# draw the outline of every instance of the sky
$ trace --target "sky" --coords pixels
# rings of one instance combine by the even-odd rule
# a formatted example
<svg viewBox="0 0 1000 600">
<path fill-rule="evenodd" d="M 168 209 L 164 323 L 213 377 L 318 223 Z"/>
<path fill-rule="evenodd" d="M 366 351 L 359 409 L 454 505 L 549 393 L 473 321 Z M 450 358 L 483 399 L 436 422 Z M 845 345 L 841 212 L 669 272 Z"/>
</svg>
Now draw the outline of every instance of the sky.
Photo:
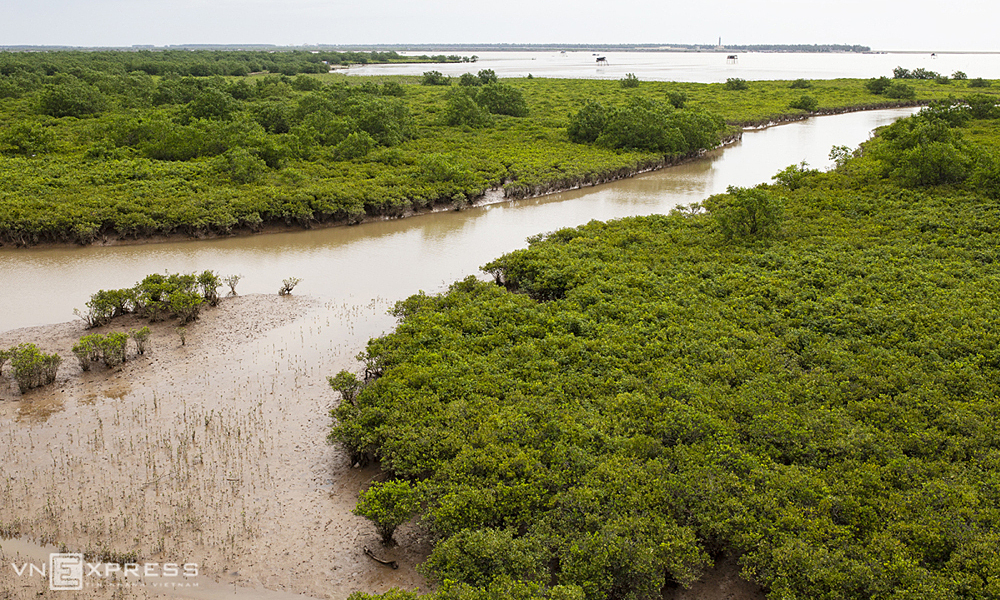
<svg viewBox="0 0 1000 600">
<path fill-rule="evenodd" d="M 469 43 L 714 44 L 722 37 L 723 44 L 861 44 L 877 50 L 999 51 L 1000 2 L 993 0 L 743 0 L 578 0 L 570 3 L 547 0 L 429 0 L 93 0 L 0 0 L 0 46 L 23 45 L 105 46 L 205 44 L 271 44 L 282 45 L 347 44 Z"/>
</svg>

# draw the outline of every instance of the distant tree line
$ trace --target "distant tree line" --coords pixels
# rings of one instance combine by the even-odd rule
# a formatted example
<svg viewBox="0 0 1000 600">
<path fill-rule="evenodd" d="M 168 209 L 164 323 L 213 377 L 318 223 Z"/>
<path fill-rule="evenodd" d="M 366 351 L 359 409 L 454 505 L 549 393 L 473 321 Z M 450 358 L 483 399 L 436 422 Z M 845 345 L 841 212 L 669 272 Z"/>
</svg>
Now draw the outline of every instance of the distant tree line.
<svg viewBox="0 0 1000 600">
<path fill-rule="evenodd" d="M 400 55 L 394 51 L 349 52 L 292 50 L 287 51 L 140 50 L 135 52 L 114 51 L 0 52 L 0 75 L 35 74 L 43 76 L 62 74 L 78 75 L 87 71 L 115 74 L 142 72 L 151 75 L 164 75 L 173 74 L 198 77 L 223 76 L 244 76 L 251 73 L 266 72 L 291 76 L 303 73 L 327 73 L 331 65 L 370 64 L 412 62 L 461 62 L 463 57 L 455 55 L 422 56 L 414 57 Z"/>
</svg>

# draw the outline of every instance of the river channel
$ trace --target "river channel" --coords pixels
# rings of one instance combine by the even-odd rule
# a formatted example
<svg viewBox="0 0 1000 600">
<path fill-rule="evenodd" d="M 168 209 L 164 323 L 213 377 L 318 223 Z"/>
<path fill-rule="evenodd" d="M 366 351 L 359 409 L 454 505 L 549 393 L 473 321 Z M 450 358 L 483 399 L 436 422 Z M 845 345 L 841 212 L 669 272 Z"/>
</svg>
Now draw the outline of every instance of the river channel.
<svg viewBox="0 0 1000 600">
<path fill-rule="evenodd" d="M 89 295 L 98 290 L 127 287 L 153 272 L 189 272 L 210 269 L 222 274 L 243 274 L 240 293 L 274 293 L 287 276 L 303 279 L 294 292 L 347 303 L 367 302 L 376 298 L 399 300 L 419 291 L 440 291 L 446 284 L 478 272 L 478 267 L 503 253 L 525 246 L 527 236 L 587 222 L 666 212 L 724 191 L 728 185 L 748 186 L 767 181 L 782 168 L 805 161 L 813 168 L 827 168 L 832 145 L 858 146 L 877 127 L 914 112 L 909 108 L 815 117 L 798 122 L 745 133 L 740 143 L 708 153 L 703 159 L 621 181 L 514 202 L 361 225 L 243 237 L 124 246 L 31 249 L 1 248 L 0 262 L 0 330 L 72 320 L 74 308 L 83 309 Z M 369 333 L 378 334 L 388 321 L 373 323 Z"/>
</svg>

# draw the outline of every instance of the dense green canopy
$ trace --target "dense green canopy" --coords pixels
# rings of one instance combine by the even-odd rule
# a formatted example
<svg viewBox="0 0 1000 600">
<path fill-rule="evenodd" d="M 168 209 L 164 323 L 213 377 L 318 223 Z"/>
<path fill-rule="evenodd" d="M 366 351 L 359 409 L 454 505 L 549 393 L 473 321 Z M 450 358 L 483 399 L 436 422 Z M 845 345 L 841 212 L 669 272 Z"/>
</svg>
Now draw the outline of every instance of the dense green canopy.
<svg viewBox="0 0 1000 600">
<path fill-rule="evenodd" d="M 370 342 L 364 358 L 368 384 L 359 392 L 341 376 L 337 385 L 349 391 L 331 433 L 360 459 L 377 458 L 391 477 L 423 497 L 422 522 L 439 540 L 424 570 L 438 582 L 441 598 L 658 598 L 672 586 L 689 584 L 720 556 L 737 556 L 743 573 L 776 599 L 994 598 L 1000 596 L 1000 282 L 997 270 L 1000 216 L 995 194 L 971 180 L 996 172 L 996 156 L 976 139 L 996 136 L 996 121 L 964 121 L 961 107 L 943 105 L 890 128 L 835 172 L 823 174 L 797 166 L 781 172 L 778 185 L 738 190 L 667 216 L 632 218 L 551 232 L 485 266 L 497 282 L 466 279 L 439 296 L 416 295 L 397 305 L 397 331 Z M 725 222 L 743 218 L 755 207 L 779 206 L 770 228 L 723 228 Z M 908 166 L 915 155 L 934 155 L 942 166 L 930 180 Z M 382 495 L 382 511 L 393 509 L 392 495 Z"/>
</svg>

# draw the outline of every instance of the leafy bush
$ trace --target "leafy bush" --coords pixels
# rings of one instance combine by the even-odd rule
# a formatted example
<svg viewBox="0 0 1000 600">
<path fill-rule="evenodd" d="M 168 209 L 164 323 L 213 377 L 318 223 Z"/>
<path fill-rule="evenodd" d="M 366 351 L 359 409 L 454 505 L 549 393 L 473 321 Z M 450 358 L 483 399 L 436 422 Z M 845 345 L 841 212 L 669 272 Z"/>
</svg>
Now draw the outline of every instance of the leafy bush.
<svg viewBox="0 0 1000 600">
<path fill-rule="evenodd" d="M 232 117 L 239 108 L 239 103 L 231 95 L 217 88 L 211 87 L 200 92 L 187 107 L 187 117 L 195 119 L 211 119 L 226 120 Z"/>
<path fill-rule="evenodd" d="M 104 335 L 89 336 L 96 338 L 95 342 L 100 354 L 102 362 L 109 368 L 114 368 L 124 363 L 127 359 L 127 343 L 129 338 L 128 334 L 121 332 L 110 332 Z"/>
<path fill-rule="evenodd" d="M 546 572 L 541 545 L 538 539 L 516 536 L 512 530 L 487 528 L 475 530 L 463 530 L 438 544 L 423 567 L 426 572 L 434 574 L 440 580 L 460 581 L 472 586 L 485 588 L 498 577 L 508 577 L 515 580 L 545 582 Z"/>
<path fill-rule="evenodd" d="M 627 73 L 625 77 L 619 81 L 622 88 L 637 88 L 640 84 L 640 80 L 632 73 Z"/>
<path fill-rule="evenodd" d="M 401 98 L 405 96 L 406 94 L 404 87 L 399 82 L 393 81 L 387 81 L 382 84 L 381 95 Z"/>
<path fill-rule="evenodd" d="M 441 85 L 446 86 L 451 85 L 451 78 L 443 75 L 440 71 L 428 71 L 423 73 L 421 81 L 421 85 Z"/>
<path fill-rule="evenodd" d="M 492 69 L 483 69 L 477 72 L 477 76 L 482 84 L 482 85 L 486 85 L 499 82 L 498 77 Z"/>
<path fill-rule="evenodd" d="M 884 95 L 889 98 L 898 99 L 912 99 L 916 97 L 916 92 L 912 87 L 901 82 L 894 82 L 884 91 Z"/>
<path fill-rule="evenodd" d="M 397 98 L 384 98 L 368 96 L 353 98 L 347 112 L 361 130 L 369 134 L 375 141 L 384 146 L 393 146 L 401 143 L 411 135 L 412 119 L 405 103 Z"/>
<path fill-rule="evenodd" d="M 804 186 L 805 182 L 809 180 L 811 176 L 818 174 L 819 170 L 809 169 L 807 163 L 804 161 L 797 165 L 791 165 L 774 175 L 772 179 L 787 189 L 792 190 L 798 189 Z"/>
<path fill-rule="evenodd" d="M 178 317 L 184 322 L 196 319 L 207 296 L 210 303 L 213 295 L 217 299 L 218 278 L 209 270 L 199 276 L 194 274 L 151 274 L 131 288 L 115 290 L 101 290 L 91 296 L 87 303 L 87 312 L 73 311 L 84 320 L 88 328 L 99 327 L 122 315 L 134 313 L 155 322 L 171 316 Z"/>
<path fill-rule="evenodd" d="M 261 179 L 268 169 L 264 161 L 244 148 L 232 148 L 222 155 L 221 170 L 228 175 L 233 182 L 244 184 L 253 183 Z"/>
<path fill-rule="evenodd" d="M 981 78 L 976 78 L 969 80 L 969 88 L 984 88 L 992 86 L 992 81 Z"/>
<path fill-rule="evenodd" d="M 375 482 L 361 494 L 361 499 L 353 511 L 354 514 L 368 518 L 375 526 L 380 536 L 383 545 L 390 545 L 396 529 L 414 516 L 421 506 L 416 490 L 406 481 L 391 481 Z"/>
<path fill-rule="evenodd" d="M 55 381 L 58 368 L 62 361 L 61 357 L 57 354 L 44 354 L 33 344 L 28 343 L 16 346 L 8 350 L 8 354 L 11 364 L 14 378 L 17 383 L 19 391 L 23 394 L 32 389 L 49 384 Z"/>
<path fill-rule="evenodd" d="M 182 324 L 195 320 L 198 318 L 203 300 L 202 296 L 197 292 L 188 290 L 179 290 L 170 294 L 168 302 L 169 309 L 172 315 L 176 316 Z"/>
<path fill-rule="evenodd" d="M 376 142 L 366 131 L 358 131 L 350 134 L 343 140 L 335 146 L 334 153 L 338 160 L 353 160 L 365 157 L 370 152 L 377 146 Z"/>
<path fill-rule="evenodd" d="M 493 82 L 485 85 L 479 90 L 476 96 L 477 103 L 492 114 L 505 115 L 516 117 L 524 117 L 528 115 L 528 108 L 523 93 L 519 89 L 507 84 Z"/>
<path fill-rule="evenodd" d="M 808 80 L 799 78 L 793 81 L 789 84 L 789 88 L 794 89 L 805 89 L 812 88 L 813 84 Z"/>
<path fill-rule="evenodd" d="M 726 240 L 770 237 L 775 235 L 781 228 L 783 212 L 783 201 L 763 187 L 745 188 L 729 186 L 725 195 L 714 197 L 705 203 L 706 207 Z"/>
<path fill-rule="evenodd" d="M 53 150 L 55 143 L 55 137 L 51 130 L 39 123 L 27 122 L 18 122 L 0 134 L 0 151 L 10 154 L 29 156 L 45 154 Z"/>
<path fill-rule="evenodd" d="M 341 394 L 342 401 L 350 404 L 354 404 L 357 396 L 363 386 L 362 382 L 358 380 L 356 376 L 348 371 L 342 370 L 336 376 L 328 377 L 328 383 L 333 389 Z"/>
<path fill-rule="evenodd" d="M 814 97 L 809 95 L 804 95 L 789 104 L 791 108 L 803 110 L 811 112 L 816 110 L 818 108 L 819 104 L 818 100 Z"/>
<path fill-rule="evenodd" d="M 211 306 L 216 306 L 219 301 L 218 288 L 222 286 L 222 281 L 212 270 L 206 270 L 197 276 L 197 284 L 201 289 L 203 298 Z"/>
<path fill-rule="evenodd" d="M 678 129 L 670 127 L 670 116 L 673 111 L 672 107 L 644 98 L 635 97 L 629 99 L 625 104 L 610 111 L 604 127 L 596 143 L 609 148 L 635 149 L 666 153 L 681 152 L 684 144 L 683 136 Z"/>
<path fill-rule="evenodd" d="M 578 112 L 571 117 L 567 130 L 568 135 L 570 140 L 576 143 L 592 143 L 596 141 L 605 127 L 608 117 L 608 111 L 602 104 L 596 101 L 589 101 Z"/>
<path fill-rule="evenodd" d="M 489 112 L 477 103 L 472 95 L 461 90 L 453 90 L 448 93 L 447 105 L 444 115 L 444 123 L 450 126 L 477 128 L 487 127 L 492 121 Z"/>
<path fill-rule="evenodd" d="M 963 182 L 971 173 L 975 160 L 975 151 L 965 143 L 960 132 L 941 120 L 926 117 L 901 120 L 882 130 L 877 141 L 869 150 L 871 157 L 880 160 L 886 167 L 886 174 L 902 185 L 913 187 Z"/>
<path fill-rule="evenodd" d="M 80 338 L 76 344 L 72 347 L 72 351 L 78 360 L 80 366 L 83 371 L 89 371 L 93 362 L 100 359 L 100 347 L 99 340 L 103 337 L 99 334 L 92 334 Z"/>
<path fill-rule="evenodd" d="M 684 108 L 689 98 L 687 93 L 680 91 L 667 91 L 667 97 L 668 101 L 674 108 L 679 109 Z"/>
<path fill-rule="evenodd" d="M 977 119 L 994 119 L 1000 116 L 997 109 L 997 105 L 998 101 L 997 97 L 984 94 L 973 94 L 964 99 L 971 117 Z"/>
<path fill-rule="evenodd" d="M 135 342 L 137 353 L 143 356 L 148 348 L 148 344 L 151 332 L 148 326 L 141 327 L 143 328 L 130 330 L 128 334 L 131 339 Z"/>
<path fill-rule="evenodd" d="M 883 77 L 869 79 L 865 84 L 866 89 L 873 94 L 881 95 L 885 93 L 888 88 L 893 84 L 892 80 L 888 77 L 882 76 Z"/>
<path fill-rule="evenodd" d="M 483 85 L 482 81 L 475 75 L 471 73 L 463 73 L 459 78 L 459 86 L 466 87 L 477 87 Z"/>
<path fill-rule="evenodd" d="M 55 117 L 74 117 L 81 118 L 97 114 L 106 109 L 108 103 L 106 97 L 95 87 L 74 77 L 64 77 L 56 82 L 44 87 L 39 96 L 39 111 L 43 114 Z"/>
<path fill-rule="evenodd" d="M 741 78 L 727 78 L 727 79 L 724 85 L 724 89 L 731 91 L 738 91 L 745 90 L 749 89 L 749 85 L 747 81 Z"/>
</svg>

